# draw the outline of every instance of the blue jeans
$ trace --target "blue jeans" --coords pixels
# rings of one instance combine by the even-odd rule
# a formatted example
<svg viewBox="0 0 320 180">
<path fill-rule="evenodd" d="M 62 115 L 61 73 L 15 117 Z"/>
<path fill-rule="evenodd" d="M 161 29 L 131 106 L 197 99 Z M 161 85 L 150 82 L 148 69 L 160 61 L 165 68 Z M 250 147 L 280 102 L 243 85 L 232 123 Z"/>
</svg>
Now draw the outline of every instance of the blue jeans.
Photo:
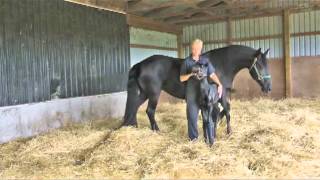
<svg viewBox="0 0 320 180">
<path fill-rule="evenodd" d="M 188 125 L 188 135 L 191 141 L 197 138 L 198 138 L 198 128 L 197 123 L 199 111 L 199 82 L 195 81 L 197 80 L 190 79 L 187 84 L 186 91 L 186 98 L 187 108 L 186 106 Z"/>
</svg>

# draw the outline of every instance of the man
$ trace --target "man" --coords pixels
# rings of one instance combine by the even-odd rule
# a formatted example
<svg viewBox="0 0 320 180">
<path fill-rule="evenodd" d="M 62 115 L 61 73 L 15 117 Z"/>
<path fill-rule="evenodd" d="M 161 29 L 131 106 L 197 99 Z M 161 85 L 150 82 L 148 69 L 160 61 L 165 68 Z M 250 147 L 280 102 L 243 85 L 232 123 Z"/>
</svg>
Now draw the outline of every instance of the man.
<svg viewBox="0 0 320 180">
<path fill-rule="evenodd" d="M 203 41 L 197 39 L 192 42 L 191 46 L 192 50 L 192 54 L 185 59 L 181 67 L 180 74 L 180 81 L 183 82 L 187 81 L 186 86 L 186 95 L 187 111 L 188 129 L 188 133 L 190 140 L 194 140 L 198 138 L 197 119 L 198 121 L 199 105 L 198 101 L 199 95 L 199 81 L 195 78 L 196 73 L 192 72 L 192 67 L 196 65 L 199 62 L 203 63 L 207 63 L 208 66 L 207 71 L 207 75 L 218 85 L 218 89 L 219 99 L 222 95 L 222 85 L 219 79 L 215 74 L 215 70 L 209 60 L 201 56 L 202 46 L 203 48 Z"/>
</svg>

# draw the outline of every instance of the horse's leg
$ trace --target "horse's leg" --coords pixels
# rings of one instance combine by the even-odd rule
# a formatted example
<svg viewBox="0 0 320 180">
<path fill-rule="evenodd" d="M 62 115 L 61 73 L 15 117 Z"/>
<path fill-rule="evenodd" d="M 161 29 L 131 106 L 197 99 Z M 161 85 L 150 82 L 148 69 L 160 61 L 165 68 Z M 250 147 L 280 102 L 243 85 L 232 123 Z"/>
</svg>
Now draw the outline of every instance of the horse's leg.
<svg viewBox="0 0 320 180">
<path fill-rule="evenodd" d="M 214 130 L 216 130 L 214 121 L 216 120 L 214 118 L 213 120 L 213 116 L 212 114 L 214 113 L 213 108 L 211 105 L 208 110 L 208 128 L 209 134 L 208 132 L 209 142 L 210 146 L 212 146 L 214 142 L 214 139 L 216 135 L 216 131 Z"/>
<path fill-rule="evenodd" d="M 160 96 L 160 92 L 156 92 L 158 93 L 152 93 L 152 95 L 148 96 L 149 101 L 148 102 L 148 106 L 146 112 L 148 116 L 150 122 L 151 128 L 152 130 L 159 131 L 159 128 L 156 122 L 155 117 L 155 113 L 158 102 L 159 96 Z"/>
<path fill-rule="evenodd" d="M 206 143 L 207 138 L 207 126 L 206 128 L 207 124 L 203 118 L 202 118 L 203 122 L 203 134 L 206 144 L 207 142 Z M 203 115 L 201 116 L 203 117 Z M 201 111 L 202 113 L 202 110 Z"/>
<path fill-rule="evenodd" d="M 141 92 L 141 91 L 135 82 L 131 82 L 128 87 L 128 91 L 126 105 L 125 114 L 123 119 L 124 121 L 121 126 L 133 126 L 137 127 L 137 120 L 136 115 L 139 108 L 142 103 L 146 101 L 147 97 L 146 97 L 145 93 Z"/>
<path fill-rule="evenodd" d="M 208 118 L 209 118 L 207 114 L 208 113 L 206 109 L 202 107 L 201 108 L 201 113 L 203 124 L 203 134 L 205 142 L 206 143 L 208 144 L 209 142 L 209 136 L 210 138 L 209 134 L 210 132 L 208 130 L 209 123 L 208 122 Z"/>
</svg>

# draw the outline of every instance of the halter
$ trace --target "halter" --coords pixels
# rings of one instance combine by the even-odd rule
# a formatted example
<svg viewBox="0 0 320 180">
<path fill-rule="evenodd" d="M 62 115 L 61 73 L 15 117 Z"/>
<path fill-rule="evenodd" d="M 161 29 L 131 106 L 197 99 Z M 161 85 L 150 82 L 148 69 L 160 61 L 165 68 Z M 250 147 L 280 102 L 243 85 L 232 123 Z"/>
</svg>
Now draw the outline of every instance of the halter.
<svg viewBox="0 0 320 180">
<path fill-rule="evenodd" d="M 258 80 L 261 80 L 259 81 L 267 79 L 271 79 L 271 75 L 261 75 L 261 73 L 259 72 L 257 67 L 256 64 L 258 60 L 256 56 L 255 58 L 252 65 L 251 66 L 249 70 L 249 73 L 253 68 L 256 73 L 258 77 Z"/>
</svg>

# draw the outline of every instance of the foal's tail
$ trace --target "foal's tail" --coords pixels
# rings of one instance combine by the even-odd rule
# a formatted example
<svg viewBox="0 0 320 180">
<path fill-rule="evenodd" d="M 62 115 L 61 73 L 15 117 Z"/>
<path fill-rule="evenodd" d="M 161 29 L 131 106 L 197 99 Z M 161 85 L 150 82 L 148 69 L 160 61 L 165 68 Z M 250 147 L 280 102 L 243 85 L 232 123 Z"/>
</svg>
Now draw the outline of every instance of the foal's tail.
<svg viewBox="0 0 320 180">
<path fill-rule="evenodd" d="M 127 90 L 127 98 L 125 112 L 123 119 L 124 120 L 122 126 L 135 126 L 137 125 L 136 118 L 135 119 L 137 111 L 140 105 L 139 102 L 139 96 L 142 91 L 142 89 L 140 85 L 138 80 L 140 73 L 140 65 L 139 63 L 135 65 L 130 69 L 128 77 Z"/>
</svg>

